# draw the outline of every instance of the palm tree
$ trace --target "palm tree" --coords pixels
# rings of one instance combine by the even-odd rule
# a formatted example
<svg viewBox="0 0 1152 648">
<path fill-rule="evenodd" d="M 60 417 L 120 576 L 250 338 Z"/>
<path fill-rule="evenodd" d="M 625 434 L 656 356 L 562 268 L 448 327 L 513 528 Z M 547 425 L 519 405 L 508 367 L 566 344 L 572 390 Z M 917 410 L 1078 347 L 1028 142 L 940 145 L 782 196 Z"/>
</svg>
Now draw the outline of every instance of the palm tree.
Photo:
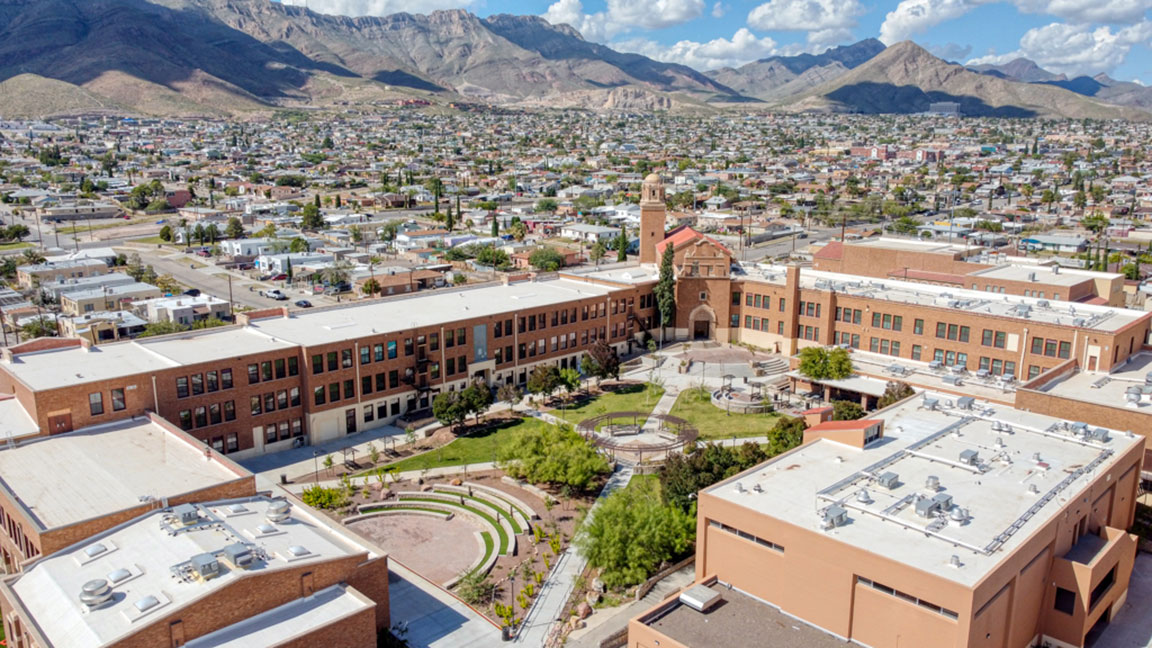
<svg viewBox="0 0 1152 648">
<path fill-rule="evenodd" d="M 26 249 L 22 255 L 26 264 L 29 265 L 38 265 L 45 262 L 46 258 L 40 250 L 34 249 Z"/>
</svg>

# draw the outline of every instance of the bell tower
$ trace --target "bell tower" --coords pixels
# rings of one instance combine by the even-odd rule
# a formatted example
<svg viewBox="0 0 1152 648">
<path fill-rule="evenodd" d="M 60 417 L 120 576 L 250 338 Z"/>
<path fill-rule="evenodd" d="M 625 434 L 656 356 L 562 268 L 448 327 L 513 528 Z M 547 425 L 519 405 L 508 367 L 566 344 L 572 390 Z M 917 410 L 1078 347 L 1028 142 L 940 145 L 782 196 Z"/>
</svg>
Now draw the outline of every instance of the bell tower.
<svg viewBox="0 0 1152 648">
<path fill-rule="evenodd" d="M 656 245 L 664 239 L 665 235 L 666 208 L 665 201 L 665 188 L 658 174 L 652 173 L 644 179 L 641 192 L 640 211 L 639 256 L 641 264 L 657 264 L 659 260 L 656 255 Z"/>
</svg>

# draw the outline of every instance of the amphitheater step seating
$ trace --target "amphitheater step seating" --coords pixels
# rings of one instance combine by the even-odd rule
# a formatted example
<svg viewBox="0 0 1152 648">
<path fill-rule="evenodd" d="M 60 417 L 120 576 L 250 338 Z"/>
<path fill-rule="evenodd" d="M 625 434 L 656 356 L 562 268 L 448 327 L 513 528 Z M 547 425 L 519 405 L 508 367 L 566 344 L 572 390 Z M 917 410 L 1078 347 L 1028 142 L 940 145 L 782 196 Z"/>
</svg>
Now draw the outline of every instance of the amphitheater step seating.
<svg viewBox="0 0 1152 648">
<path fill-rule="evenodd" d="M 508 519 L 498 514 L 491 508 L 483 504 L 468 499 L 462 504 L 458 495 L 443 493 L 411 491 L 397 493 L 400 503 L 411 502 L 419 502 L 419 506 L 440 507 L 451 507 L 455 510 L 462 511 L 483 523 L 492 527 L 499 539 L 499 545 L 498 550 L 500 554 L 510 556 L 515 554 L 517 541 Z"/>
</svg>

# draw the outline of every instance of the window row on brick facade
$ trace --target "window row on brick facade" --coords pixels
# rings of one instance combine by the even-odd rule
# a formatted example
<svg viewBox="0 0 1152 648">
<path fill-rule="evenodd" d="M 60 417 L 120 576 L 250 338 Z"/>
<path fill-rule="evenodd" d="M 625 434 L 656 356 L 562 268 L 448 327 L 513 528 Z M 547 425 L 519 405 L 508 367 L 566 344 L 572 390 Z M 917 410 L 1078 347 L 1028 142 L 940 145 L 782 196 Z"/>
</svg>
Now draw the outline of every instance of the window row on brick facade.
<svg viewBox="0 0 1152 648">
<path fill-rule="evenodd" d="M 114 388 L 109 391 L 109 398 L 111 407 L 111 411 L 115 412 L 126 409 L 126 397 L 124 388 Z M 89 400 L 90 414 L 93 416 L 103 415 L 105 412 L 104 392 L 94 392 L 89 394 Z"/>
<path fill-rule="evenodd" d="M 988 329 L 982 329 L 981 345 L 984 346 L 1002 349 L 1006 347 L 1007 332 Z"/>
<path fill-rule="evenodd" d="M 24 534 L 23 528 L 18 519 L 7 513 L 3 507 L 0 507 L 0 527 L 2 527 L 7 535 L 23 554 L 25 558 L 31 558 L 39 555 L 40 551 L 38 547 Z"/>
<path fill-rule="evenodd" d="M 210 370 L 203 373 L 198 373 L 187 376 L 180 376 L 176 378 L 176 388 L 177 398 L 184 398 L 233 388 L 233 374 L 232 369 L 226 368 L 219 370 Z M 257 365 L 250 365 L 249 372 Z"/>
<path fill-rule="evenodd" d="M 819 318 L 821 315 L 821 304 L 817 302 L 810 302 L 800 301 L 798 314 L 801 316 Z"/>
<path fill-rule="evenodd" d="M 820 335 L 820 328 L 807 325 L 797 325 L 797 338 L 805 340 L 814 341 L 818 340 Z"/>
<path fill-rule="evenodd" d="M 1031 347 L 1030 352 L 1035 355 L 1043 355 L 1049 357 L 1057 357 L 1062 359 L 1066 359 L 1070 358 L 1071 350 L 1071 343 L 1066 341 L 1060 341 L 1053 339 L 1047 339 L 1039 337 L 1033 337 L 1031 341 Z"/>
<path fill-rule="evenodd" d="M 222 403 L 214 403 L 183 410 L 178 413 L 178 423 L 184 431 L 207 427 L 236 419 L 235 401 L 230 400 Z M 259 407 L 260 396 L 252 397 L 255 409 Z M 259 414 L 255 410 L 253 414 Z"/>
<path fill-rule="evenodd" d="M 745 306 L 750 307 L 767 309 L 771 309 L 771 296 L 754 293 L 745 293 Z M 786 299 L 782 297 L 777 299 L 777 304 L 779 312 L 784 312 L 786 309 Z M 734 304 L 738 303 L 738 297 L 734 302 Z"/>
<path fill-rule="evenodd" d="M 756 317 L 749 315 L 745 315 L 744 328 L 756 330 L 772 332 L 771 324 L 769 319 Z M 784 320 L 778 320 L 774 331 L 781 336 L 784 332 Z"/>
<path fill-rule="evenodd" d="M 301 402 L 300 388 L 294 387 L 287 390 L 280 390 L 276 392 L 270 392 L 260 395 L 250 396 L 250 407 L 251 415 L 256 416 L 294 407 L 300 406 Z"/>
<path fill-rule="evenodd" d="M 967 343 L 970 338 L 970 327 L 942 322 L 936 323 L 936 338 Z"/>
<path fill-rule="evenodd" d="M 289 420 L 281 421 L 260 426 L 253 427 L 253 438 L 255 439 L 263 437 L 265 443 L 268 444 L 292 438 L 304 436 L 303 423 L 301 418 L 296 418 Z"/>
<path fill-rule="evenodd" d="M 869 350 L 874 353 L 885 355 L 900 356 L 900 341 L 871 337 L 870 340 Z"/>
<path fill-rule="evenodd" d="M 297 376 L 299 372 L 298 358 L 293 356 L 286 358 L 281 358 L 269 361 L 248 364 L 247 369 L 249 385 L 281 379 L 291 376 Z"/>
<path fill-rule="evenodd" d="M 993 375 L 999 375 L 1016 376 L 1016 362 L 1012 361 L 1004 361 L 1000 359 L 981 356 L 978 361 L 978 369 L 988 371 Z"/>
<path fill-rule="evenodd" d="M 835 311 L 835 321 L 856 324 L 858 325 L 862 323 L 862 309 L 857 309 L 837 307 Z"/>
</svg>

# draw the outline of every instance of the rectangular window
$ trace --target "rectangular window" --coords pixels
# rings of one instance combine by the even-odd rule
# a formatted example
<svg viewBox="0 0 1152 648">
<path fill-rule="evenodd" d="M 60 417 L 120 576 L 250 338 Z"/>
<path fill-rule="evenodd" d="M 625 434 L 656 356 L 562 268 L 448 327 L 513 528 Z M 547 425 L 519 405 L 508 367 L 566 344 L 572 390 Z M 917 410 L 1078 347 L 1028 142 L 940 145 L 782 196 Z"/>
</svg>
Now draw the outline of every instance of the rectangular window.
<svg viewBox="0 0 1152 648">
<path fill-rule="evenodd" d="M 874 337 L 870 338 L 870 351 L 874 353 L 879 352 L 879 339 Z"/>
<path fill-rule="evenodd" d="M 397 342 L 395 341 L 387 341 L 387 359 L 395 359 L 398 357 Z"/>
<path fill-rule="evenodd" d="M 299 363 L 298 358 L 293 356 L 288 358 L 287 360 L 288 376 L 297 376 L 299 373 Z"/>
<path fill-rule="evenodd" d="M 291 421 L 291 437 L 298 437 L 303 436 L 302 422 L 302 418 L 296 418 Z"/>
<path fill-rule="evenodd" d="M 340 399 L 340 383 L 335 382 L 330 384 L 329 384 L 328 388 L 329 394 L 328 394 L 330 402 L 338 402 Z"/>
<path fill-rule="evenodd" d="M 947 329 L 947 339 L 952 340 L 957 340 L 959 335 L 959 331 L 960 327 L 955 324 L 948 324 Z"/>
<path fill-rule="evenodd" d="M 456 330 L 456 341 L 457 345 L 464 345 L 466 342 L 466 329 L 462 327 Z M 571 318 L 571 322 L 575 322 L 575 311 L 573 310 Z"/>
<path fill-rule="evenodd" d="M 176 380 L 176 389 L 178 398 L 184 398 L 189 396 L 188 377 L 178 377 Z"/>
<path fill-rule="evenodd" d="M 1070 352 L 1071 346 L 1070 342 L 1065 341 L 1061 341 L 1059 344 L 1058 357 L 1064 359 L 1068 359 L 1070 356 Z"/>
<path fill-rule="evenodd" d="M 902 331 L 902 316 L 893 316 L 892 330 L 897 331 Z"/>
<path fill-rule="evenodd" d="M 205 406 L 199 406 L 194 409 L 194 423 L 197 428 L 204 427 L 207 425 L 207 414 Z"/>
<path fill-rule="evenodd" d="M 179 412 L 179 425 L 184 430 L 192 430 L 192 417 L 191 410 L 183 410 Z"/>
<path fill-rule="evenodd" d="M 265 381 L 269 381 L 273 379 L 273 370 L 271 361 L 262 361 L 261 364 L 261 379 Z"/>
<path fill-rule="evenodd" d="M 1031 342 L 1031 353 L 1036 355 L 1042 354 L 1043 350 L 1044 339 L 1039 337 L 1034 337 Z"/>
<path fill-rule="evenodd" d="M 274 360 L 275 376 L 278 379 L 284 379 L 287 375 L 286 360 L 282 358 Z"/>
<path fill-rule="evenodd" d="M 382 372 L 375 375 L 375 390 L 378 392 L 382 392 L 387 389 L 386 374 Z"/>
<path fill-rule="evenodd" d="M 200 395 L 204 393 L 203 377 L 202 374 L 193 374 L 191 377 L 191 389 L 192 395 Z"/>
<path fill-rule="evenodd" d="M 994 331 L 987 329 L 982 330 L 981 344 L 984 346 L 992 346 L 994 337 Z"/>
<path fill-rule="evenodd" d="M 449 357 L 446 361 L 446 375 L 453 375 L 456 373 L 455 368 L 455 358 Z"/>
<path fill-rule="evenodd" d="M 262 414 L 262 400 L 260 396 L 250 396 L 250 415 L 255 416 Z"/>
<path fill-rule="evenodd" d="M 334 371 L 338 370 L 339 366 L 339 362 L 338 353 L 334 351 L 326 353 L 327 367 L 327 371 Z"/>
<path fill-rule="evenodd" d="M 371 351 L 370 347 L 366 346 L 362 346 L 360 349 L 360 364 L 363 365 L 369 364 L 371 361 Z"/>
<path fill-rule="evenodd" d="M 361 394 L 366 395 L 371 394 L 373 390 L 372 387 L 373 381 L 372 376 L 368 375 L 366 376 L 362 376 L 361 381 Z"/>
<path fill-rule="evenodd" d="M 782 297 L 781 297 L 778 302 L 778 310 L 783 313 L 786 309 L 786 299 Z"/>
<path fill-rule="evenodd" d="M 324 371 L 323 358 L 322 354 L 313 354 L 312 357 L 312 370 L 314 375 L 322 373 Z"/>
<path fill-rule="evenodd" d="M 392 370 L 388 372 L 388 376 L 389 388 L 394 389 L 398 387 L 399 383 L 398 370 Z"/>
<path fill-rule="evenodd" d="M 891 355 L 895 356 L 899 356 L 900 352 L 900 341 L 891 341 L 891 347 L 890 351 Z"/>
<path fill-rule="evenodd" d="M 300 389 L 298 387 L 294 387 L 289 390 L 290 405 L 294 407 L 301 405 Z"/>
<path fill-rule="evenodd" d="M 101 392 L 97 392 L 89 394 L 90 414 L 94 416 L 103 414 L 104 412 L 103 398 Z"/>
<path fill-rule="evenodd" d="M 206 391 L 210 393 L 215 392 L 219 390 L 219 383 L 217 371 L 209 371 L 205 373 L 206 385 Z"/>
<path fill-rule="evenodd" d="M 913 332 L 917 335 L 923 335 L 924 321 L 925 320 L 917 318 L 918 319 L 914 319 L 914 328 Z"/>
<path fill-rule="evenodd" d="M 1030 365 L 1028 371 L 1028 378 L 1029 380 L 1038 376 L 1041 371 L 1041 367 L 1034 365 Z"/>
<path fill-rule="evenodd" d="M 341 364 L 342 368 L 351 368 L 353 365 L 353 358 L 352 349 L 343 349 L 341 352 Z"/>
<path fill-rule="evenodd" d="M 238 435 L 235 433 L 228 433 L 225 438 L 225 452 L 228 453 L 234 452 L 238 450 Z"/>
<path fill-rule="evenodd" d="M 1055 357 L 1057 352 L 1057 341 L 1053 339 L 1045 339 L 1044 355 L 1050 357 Z"/>
<path fill-rule="evenodd" d="M 247 365 L 248 381 L 249 385 L 253 384 L 257 384 L 259 381 L 259 365 L 254 363 Z"/>
<path fill-rule="evenodd" d="M 1015 376 L 1016 372 L 1016 366 L 1014 361 L 1006 361 L 1004 364 L 1004 375 Z"/>
<path fill-rule="evenodd" d="M 344 399 L 351 399 L 355 397 L 355 391 L 354 380 L 348 379 L 343 382 L 344 388 Z"/>
<path fill-rule="evenodd" d="M 941 322 L 936 324 L 936 337 L 942 339 L 947 337 L 947 323 Z"/>
<path fill-rule="evenodd" d="M 325 390 L 323 386 L 319 386 L 314 388 L 314 405 L 321 405 L 325 404 L 326 400 Z"/>
<path fill-rule="evenodd" d="M 1061 587 L 1057 587 L 1054 603 L 1054 609 L 1068 615 L 1073 615 L 1075 611 L 1076 596 L 1075 592 Z"/>
<path fill-rule="evenodd" d="M 214 403 L 209 406 L 209 416 L 210 424 L 215 425 L 221 423 L 222 419 L 220 404 Z"/>
<path fill-rule="evenodd" d="M 264 411 L 267 413 L 274 412 L 276 408 L 276 396 L 274 392 L 271 392 L 264 394 L 263 398 L 264 404 Z"/>
<path fill-rule="evenodd" d="M 231 421 L 235 420 L 236 416 L 235 405 L 234 401 L 229 401 L 223 402 L 224 421 Z"/>
<path fill-rule="evenodd" d="M 430 379 L 434 380 L 440 378 L 440 367 L 439 363 L 434 362 L 430 364 L 429 374 L 430 372 Z"/>
<path fill-rule="evenodd" d="M 965 343 L 969 342 L 970 336 L 970 326 L 961 326 L 959 334 L 959 341 Z"/>
<path fill-rule="evenodd" d="M 373 357 L 374 361 L 379 362 L 384 360 L 384 344 L 377 344 L 373 346 Z"/>
<path fill-rule="evenodd" d="M 881 327 L 881 313 L 872 313 L 872 321 L 871 325 L 874 327 Z"/>
<path fill-rule="evenodd" d="M 223 369 L 221 372 L 221 385 L 222 389 L 231 389 L 233 386 L 233 375 L 231 369 Z"/>
<path fill-rule="evenodd" d="M 126 409 L 125 388 L 113 388 L 110 392 L 112 407 L 112 411 L 120 411 Z"/>
<path fill-rule="evenodd" d="M 996 348 L 1005 348 L 1006 344 L 1006 333 L 1002 331 L 996 331 L 993 346 Z"/>
<path fill-rule="evenodd" d="M 921 359 L 922 347 L 919 345 L 913 345 L 911 355 L 911 359 L 918 361 Z"/>
<path fill-rule="evenodd" d="M 277 409 L 286 409 L 288 406 L 288 395 L 287 390 L 279 390 L 276 394 Z"/>
<path fill-rule="evenodd" d="M 409 356 L 413 355 L 414 351 L 414 344 L 412 338 L 407 338 L 404 340 L 405 350 L 405 356 Z"/>
<path fill-rule="evenodd" d="M 375 417 L 375 411 L 373 405 L 366 405 L 363 409 L 363 419 L 365 423 L 374 421 Z"/>
</svg>

